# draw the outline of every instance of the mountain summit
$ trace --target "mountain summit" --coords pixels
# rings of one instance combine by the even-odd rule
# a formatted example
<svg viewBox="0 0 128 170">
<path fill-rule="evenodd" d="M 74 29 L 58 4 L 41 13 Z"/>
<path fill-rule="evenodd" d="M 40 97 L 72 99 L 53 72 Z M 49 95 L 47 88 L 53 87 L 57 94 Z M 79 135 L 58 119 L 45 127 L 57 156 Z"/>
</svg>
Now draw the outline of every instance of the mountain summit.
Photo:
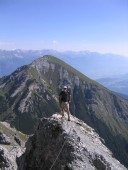
<svg viewBox="0 0 128 170">
<path fill-rule="evenodd" d="M 19 170 L 76 170 L 114 170 L 126 170 L 126 168 L 122 165 L 114 158 L 113 158 L 112 154 L 108 149 L 108 148 L 104 146 L 100 137 L 95 131 L 82 121 L 72 116 L 70 122 L 66 121 L 68 119 L 56 114 L 49 118 L 45 118 L 41 119 L 39 124 L 33 136 L 29 138 L 29 139 L 26 145 L 26 149 L 25 154 L 22 155 L 19 161 Z"/>
<path fill-rule="evenodd" d="M 1 109 L 0 118 L 1 121 L 8 121 L 11 125 L 16 127 L 19 130 L 25 133 L 29 134 L 33 133 L 35 126 L 40 118 L 44 117 L 48 117 L 55 113 L 59 111 L 58 94 L 61 89 L 62 85 L 67 85 L 71 91 L 73 97 L 71 105 L 70 104 L 71 113 L 77 117 L 85 122 L 97 131 L 101 137 L 105 140 L 105 143 L 113 153 L 116 158 L 122 163 L 128 166 L 128 101 L 114 94 L 110 91 L 101 85 L 85 76 L 75 69 L 61 60 L 55 57 L 47 55 L 34 61 L 32 64 L 20 67 L 14 72 L 10 75 L 0 79 L 0 111 Z"/>
</svg>

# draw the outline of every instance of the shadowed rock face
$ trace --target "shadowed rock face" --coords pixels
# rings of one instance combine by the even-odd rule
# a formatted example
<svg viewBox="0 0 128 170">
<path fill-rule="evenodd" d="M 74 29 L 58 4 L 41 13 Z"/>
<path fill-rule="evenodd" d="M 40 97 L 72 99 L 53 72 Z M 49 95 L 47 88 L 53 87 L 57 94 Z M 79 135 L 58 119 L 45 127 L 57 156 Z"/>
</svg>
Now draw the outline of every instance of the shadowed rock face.
<svg viewBox="0 0 128 170">
<path fill-rule="evenodd" d="M 113 158 L 112 154 L 108 148 L 102 143 L 102 140 L 95 131 L 82 121 L 72 116 L 71 117 L 71 121 L 67 121 L 67 114 L 63 118 L 59 115 L 56 114 L 49 118 L 45 118 L 41 119 L 37 128 L 34 135 L 30 137 L 26 145 L 26 150 L 25 154 L 20 157 L 19 162 L 19 170 L 50 170 L 50 168 L 53 170 L 97 170 L 95 169 L 102 170 L 127 170 L 124 166 L 120 164 L 120 162 Z"/>
<path fill-rule="evenodd" d="M 27 139 L 27 136 L 17 131 L 16 130 L 16 129 L 11 128 L 9 124 L 5 122 L 0 122 L 0 170 L 17 170 L 17 158 L 22 155 L 25 150 L 25 148 L 24 147 L 25 143 L 22 138 L 22 137 L 26 137 Z"/>
</svg>

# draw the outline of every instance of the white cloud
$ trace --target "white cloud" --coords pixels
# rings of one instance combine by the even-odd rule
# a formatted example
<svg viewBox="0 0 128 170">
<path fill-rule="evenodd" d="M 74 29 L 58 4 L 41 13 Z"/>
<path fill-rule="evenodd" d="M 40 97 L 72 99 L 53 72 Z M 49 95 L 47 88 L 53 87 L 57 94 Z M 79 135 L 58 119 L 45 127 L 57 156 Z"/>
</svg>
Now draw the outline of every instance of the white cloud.
<svg viewBox="0 0 128 170">
<path fill-rule="evenodd" d="M 57 44 L 58 42 L 55 40 L 52 41 L 53 44 Z"/>
</svg>

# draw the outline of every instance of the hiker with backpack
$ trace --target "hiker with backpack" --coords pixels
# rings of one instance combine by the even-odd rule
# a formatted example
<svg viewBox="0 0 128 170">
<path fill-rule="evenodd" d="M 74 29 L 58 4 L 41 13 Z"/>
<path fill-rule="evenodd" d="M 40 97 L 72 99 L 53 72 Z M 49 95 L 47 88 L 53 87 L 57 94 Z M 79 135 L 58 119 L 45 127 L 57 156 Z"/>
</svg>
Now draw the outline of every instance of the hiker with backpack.
<svg viewBox="0 0 128 170">
<path fill-rule="evenodd" d="M 62 91 L 60 92 L 59 97 L 59 101 L 61 109 L 61 113 L 63 117 L 64 115 L 64 110 L 67 112 L 68 116 L 68 121 L 70 121 L 70 113 L 71 115 L 69 108 L 69 104 L 71 101 L 71 95 L 69 91 L 68 90 L 67 86 L 64 86 Z"/>
</svg>

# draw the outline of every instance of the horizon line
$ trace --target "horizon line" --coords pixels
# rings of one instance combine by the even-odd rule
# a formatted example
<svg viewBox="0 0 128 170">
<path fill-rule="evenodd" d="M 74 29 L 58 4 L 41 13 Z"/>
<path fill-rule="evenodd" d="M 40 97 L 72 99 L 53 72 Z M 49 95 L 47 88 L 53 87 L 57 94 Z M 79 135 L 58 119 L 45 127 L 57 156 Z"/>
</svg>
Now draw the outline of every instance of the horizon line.
<svg viewBox="0 0 128 170">
<path fill-rule="evenodd" d="M 0 49 L 0 51 L 14 51 L 18 50 L 25 51 L 42 51 L 46 50 L 62 53 L 71 52 L 78 53 L 82 52 L 80 53 L 84 52 L 93 53 L 97 53 L 103 55 L 115 55 L 124 57 L 128 57 L 128 55 L 114 53 L 112 52 L 101 52 L 97 51 L 85 50 L 59 50 L 48 48 L 46 48 L 42 49 L 44 48 L 40 49 L 26 49 L 20 48 L 16 48 L 14 49 Z"/>
</svg>

